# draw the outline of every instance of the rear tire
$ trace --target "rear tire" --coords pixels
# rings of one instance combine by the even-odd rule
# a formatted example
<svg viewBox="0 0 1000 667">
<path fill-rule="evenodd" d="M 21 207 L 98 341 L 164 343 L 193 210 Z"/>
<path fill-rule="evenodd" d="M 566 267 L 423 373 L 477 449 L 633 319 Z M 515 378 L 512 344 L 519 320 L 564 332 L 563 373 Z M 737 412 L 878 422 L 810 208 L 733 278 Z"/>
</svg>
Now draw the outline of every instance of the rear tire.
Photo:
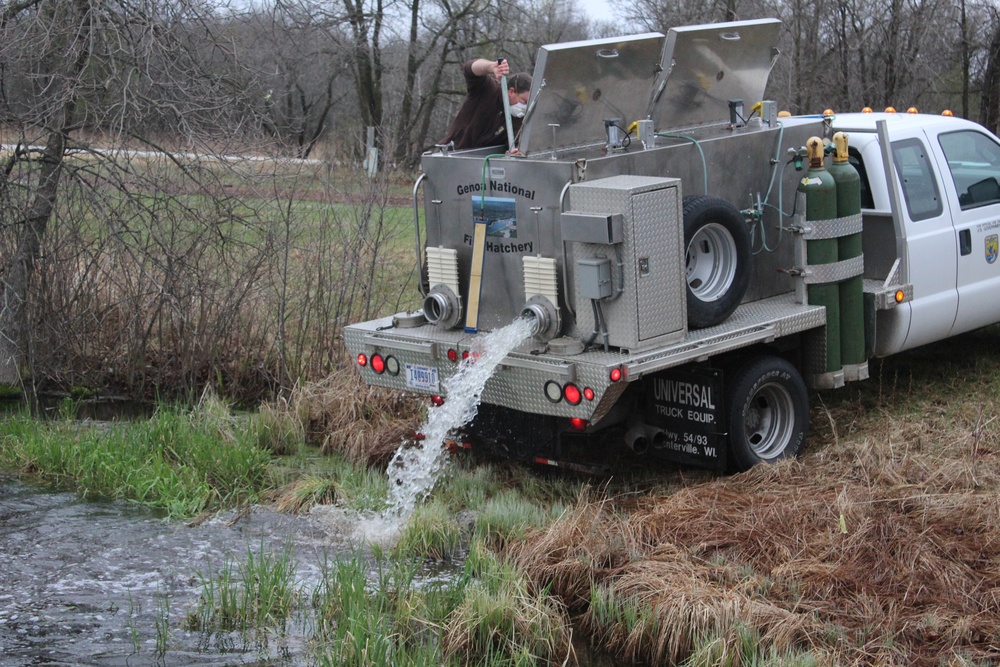
<svg viewBox="0 0 1000 667">
<path fill-rule="evenodd" d="M 784 359 L 771 355 L 756 357 L 736 368 L 727 379 L 726 405 L 729 433 L 728 437 L 731 460 L 737 470 L 744 471 L 760 463 L 770 463 L 797 456 L 803 448 L 809 424 L 808 393 L 804 381 L 795 367 Z"/>
<path fill-rule="evenodd" d="M 751 263 L 751 245 L 749 229 L 739 210 L 725 199 L 713 196 L 690 196 L 683 199 L 683 211 L 687 293 L 687 319 L 689 328 L 706 328 L 720 323 L 730 316 L 742 300 L 750 283 Z"/>
</svg>

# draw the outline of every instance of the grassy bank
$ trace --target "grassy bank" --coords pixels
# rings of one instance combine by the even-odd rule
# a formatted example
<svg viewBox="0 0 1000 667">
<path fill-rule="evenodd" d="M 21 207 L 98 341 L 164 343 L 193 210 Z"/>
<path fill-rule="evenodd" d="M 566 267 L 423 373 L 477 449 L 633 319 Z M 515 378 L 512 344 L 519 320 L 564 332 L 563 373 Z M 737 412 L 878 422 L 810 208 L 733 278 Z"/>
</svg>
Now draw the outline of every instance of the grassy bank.
<svg viewBox="0 0 1000 667">
<path fill-rule="evenodd" d="M 57 487 L 74 490 L 88 497 L 134 501 L 162 511 L 174 518 L 190 517 L 204 511 L 257 501 L 263 491 L 270 488 L 270 451 L 261 445 L 261 423 L 255 419 L 235 419 L 213 401 L 205 401 L 193 412 L 163 406 L 148 420 L 114 423 L 81 423 L 72 419 L 72 403 L 67 403 L 64 419 L 41 422 L 26 414 L 11 416 L 0 422 L 0 466 Z"/>
<path fill-rule="evenodd" d="M 316 584 L 291 582 L 295 551 L 236 553 L 219 571 L 201 574 L 202 598 L 184 621 L 190 629 L 280 635 L 292 623 L 305 623 L 319 665 L 496 665 L 579 664 L 581 642 L 611 656 L 609 664 L 752 665 L 991 665 L 1000 659 L 1000 334 L 995 327 L 872 365 L 872 379 L 839 391 L 814 395 L 810 447 L 801 459 L 725 478 L 652 464 L 599 481 L 459 458 L 430 500 L 411 517 L 393 544 L 329 563 Z M 263 477 L 244 464 L 245 487 L 211 486 L 218 475 L 185 473 L 212 491 L 183 506 L 202 508 L 263 497 L 288 512 L 303 512 L 320 503 L 347 512 L 378 512 L 385 504 L 384 454 L 420 422 L 420 409 L 386 392 L 358 387 L 352 377 L 339 377 L 300 391 L 289 405 L 243 433 L 230 418 L 163 414 L 133 432 L 136 447 L 117 439 L 114 452 L 160 451 L 159 443 L 213 438 L 212 457 L 183 456 L 202 471 L 220 470 L 226 449 L 245 442 L 262 460 Z M 68 437 L 68 423 L 40 424 L 16 417 L 4 425 L 2 464 L 38 475 L 92 492 L 100 462 L 110 455 L 82 435 L 71 443 L 88 465 L 64 463 L 53 441 L 28 447 L 10 443 Z M 164 476 L 171 456 L 147 467 Z M 429 576 L 442 563 L 451 569 L 447 578 Z M 277 442 L 294 455 L 274 458 Z M 130 468 L 140 468 L 143 459 L 129 453 Z"/>
</svg>

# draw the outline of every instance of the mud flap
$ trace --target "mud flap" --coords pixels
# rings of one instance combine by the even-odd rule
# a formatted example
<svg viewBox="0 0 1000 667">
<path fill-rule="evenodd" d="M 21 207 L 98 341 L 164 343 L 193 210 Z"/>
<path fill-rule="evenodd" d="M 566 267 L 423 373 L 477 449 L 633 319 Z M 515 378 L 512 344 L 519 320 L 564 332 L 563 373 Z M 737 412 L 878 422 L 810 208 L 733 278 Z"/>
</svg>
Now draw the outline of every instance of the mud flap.
<svg viewBox="0 0 1000 667">
<path fill-rule="evenodd" d="M 722 370 L 705 368 L 696 372 L 684 370 L 668 370 L 644 379 L 645 409 L 645 421 L 655 428 L 650 452 L 653 456 L 673 462 L 722 471 L 727 467 L 725 411 Z"/>
</svg>

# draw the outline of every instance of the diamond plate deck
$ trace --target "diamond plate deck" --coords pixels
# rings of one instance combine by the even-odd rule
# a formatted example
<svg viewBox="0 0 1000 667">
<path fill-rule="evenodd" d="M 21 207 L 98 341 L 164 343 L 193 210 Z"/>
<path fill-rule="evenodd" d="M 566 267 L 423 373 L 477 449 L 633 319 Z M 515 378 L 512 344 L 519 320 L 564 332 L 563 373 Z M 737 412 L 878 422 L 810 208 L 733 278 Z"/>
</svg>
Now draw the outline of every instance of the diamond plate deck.
<svg viewBox="0 0 1000 667">
<path fill-rule="evenodd" d="M 824 307 L 797 304 L 790 293 L 742 305 L 727 321 L 714 327 L 690 331 L 682 340 L 651 350 L 632 352 L 628 350 L 591 350 L 578 355 L 543 354 L 532 347 L 538 345 L 530 341 L 508 356 L 485 387 L 482 398 L 484 402 L 532 413 L 591 419 L 602 416 L 610 406 L 600 402 L 605 395 L 614 395 L 608 373 L 616 367 L 623 369 L 624 382 L 634 381 L 650 373 L 706 359 L 719 354 L 775 340 L 789 335 L 823 326 L 825 322 Z M 352 355 L 379 353 L 396 357 L 401 362 L 437 368 L 442 379 L 454 373 L 458 364 L 447 359 L 447 349 L 454 349 L 460 353 L 469 348 L 473 336 L 458 330 L 444 330 L 429 324 L 411 329 L 393 329 L 391 317 L 345 327 L 345 342 Z M 543 390 L 544 384 L 551 380 L 561 383 L 574 382 L 580 387 L 592 387 L 597 399 L 576 406 L 548 401 Z M 367 367 L 359 369 L 365 381 L 372 384 L 408 391 L 403 376 L 379 375 Z"/>
</svg>

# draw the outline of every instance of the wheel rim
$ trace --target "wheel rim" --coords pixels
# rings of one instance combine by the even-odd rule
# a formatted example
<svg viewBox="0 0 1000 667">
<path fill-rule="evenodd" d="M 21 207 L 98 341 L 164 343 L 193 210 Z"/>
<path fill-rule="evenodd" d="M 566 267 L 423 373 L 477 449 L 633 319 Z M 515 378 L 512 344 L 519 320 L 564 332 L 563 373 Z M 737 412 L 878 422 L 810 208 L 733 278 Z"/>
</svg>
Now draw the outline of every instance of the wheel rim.
<svg viewBox="0 0 1000 667">
<path fill-rule="evenodd" d="M 715 301 L 724 296 L 733 282 L 737 266 L 737 250 L 735 241 L 725 227 L 717 223 L 709 223 L 698 230 L 688 244 L 686 256 L 687 283 L 691 292 L 701 301 Z"/>
<path fill-rule="evenodd" d="M 776 458 L 782 454 L 790 442 L 794 426 L 794 406 L 791 394 L 784 386 L 774 383 L 768 383 L 759 388 L 752 398 L 744 418 L 744 428 L 746 441 L 758 457 L 767 460 Z"/>
</svg>

